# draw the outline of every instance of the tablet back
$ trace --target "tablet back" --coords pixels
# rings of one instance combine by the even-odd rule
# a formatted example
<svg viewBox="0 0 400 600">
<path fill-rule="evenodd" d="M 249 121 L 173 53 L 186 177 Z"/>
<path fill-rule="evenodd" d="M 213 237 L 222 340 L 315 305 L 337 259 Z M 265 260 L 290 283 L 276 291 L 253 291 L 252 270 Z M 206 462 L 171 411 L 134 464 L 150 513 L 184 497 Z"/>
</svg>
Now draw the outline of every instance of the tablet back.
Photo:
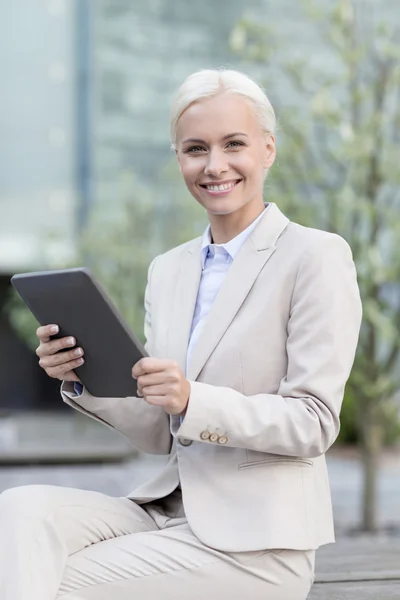
<svg viewBox="0 0 400 600">
<path fill-rule="evenodd" d="M 63 270 L 36 272 L 14 275 L 11 280 L 12 284 L 41 325 L 58 324 L 60 331 L 54 338 L 74 336 L 78 346 L 84 349 L 85 363 L 80 367 L 76 371 L 83 384 L 92 395 L 100 397 L 122 397 L 135 396 L 137 392 L 136 382 L 131 375 L 132 366 L 141 358 L 147 354 L 142 344 L 131 331 L 111 301 L 86 268 L 76 268 Z"/>
</svg>

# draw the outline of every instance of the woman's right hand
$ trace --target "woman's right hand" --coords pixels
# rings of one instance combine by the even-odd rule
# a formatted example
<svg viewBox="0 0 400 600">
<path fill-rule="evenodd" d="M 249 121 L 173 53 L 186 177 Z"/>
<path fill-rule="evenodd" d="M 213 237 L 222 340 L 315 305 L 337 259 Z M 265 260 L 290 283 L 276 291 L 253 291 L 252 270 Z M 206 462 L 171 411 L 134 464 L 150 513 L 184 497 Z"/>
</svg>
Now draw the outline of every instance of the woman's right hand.
<svg viewBox="0 0 400 600">
<path fill-rule="evenodd" d="M 39 365 L 44 369 L 48 376 L 65 381 L 81 382 L 79 378 L 73 370 L 80 366 L 84 363 L 82 348 L 75 348 L 76 340 L 72 337 L 66 337 L 58 339 L 51 339 L 52 336 L 58 333 L 59 329 L 57 325 L 46 325 L 38 328 L 36 334 L 40 342 L 39 346 L 36 350 L 36 354 L 39 358 Z M 59 352 L 70 347 L 70 350 Z"/>
</svg>

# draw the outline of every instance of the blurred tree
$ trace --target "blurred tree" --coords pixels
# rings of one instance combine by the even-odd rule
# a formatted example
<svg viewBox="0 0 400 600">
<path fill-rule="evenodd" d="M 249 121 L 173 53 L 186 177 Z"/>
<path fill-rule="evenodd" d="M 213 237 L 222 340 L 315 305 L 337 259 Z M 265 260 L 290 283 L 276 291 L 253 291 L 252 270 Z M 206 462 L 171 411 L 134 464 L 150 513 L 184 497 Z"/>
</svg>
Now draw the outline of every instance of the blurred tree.
<svg viewBox="0 0 400 600">
<path fill-rule="evenodd" d="M 377 529 L 377 479 L 379 455 L 387 426 L 398 418 L 398 406 L 393 402 L 399 387 L 400 311 L 400 144 L 400 35 L 390 22 L 377 22 L 375 10 L 383 10 L 384 3 L 337 0 L 329 3 L 306 2 L 303 6 L 309 44 L 298 44 L 297 40 L 284 39 L 281 29 L 279 43 L 273 30 L 247 19 L 238 22 L 231 36 L 231 48 L 255 72 L 268 76 L 267 91 L 280 113 L 281 129 L 277 162 L 270 174 L 267 195 L 272 195 L 291 218 L 303 224 L 338 233 L 346 239 L 352 248 L 357 268 L 364 309 L 363 324 L 354 368 L 347 387 L 346 400 L 355 414 L 364 468 L 362 529 L 370 531 Z M 271 79 L 280 83 L 271 90 Z"/>
<path fill-rule="evenodd" d="M 166 163 L 151 189 L 131 174 L 122 174 L 120 184 L 116 192 L 117 200 L 106 198 L 91 212 L 89 224 L 78 243 L 77 256 L 72 263 L 54 266 L 44 260 L 39 269 L 65 268 L 87 265 L 105 289 L 127 322 L 143 342 L 144 302 L 144 294 L 147 278 L 147 269 L 153 257 L 202 233 L 206 220 L 204 211 L 188 193 L 180 177 L 175 162 L 171 160 Z M 6 309 L 12 324 L 16 330 L 32 349 L 37 348 L 37 339 L 35 334 L 38 324 L 17 294 L 11 290 Z M 161 190 L 158 198 L 157 190 Z"/>
<path fill-rule="evenodd" d="M 118 209 L 109 211 L 100 209 L 92 214 L 89 227 L 82 237 L 80 257 L 103 285 L 120 311 L 139 337 L 143 338 L 144 306 L 144 294 L 149 264 L 155 256 L 196 236 L 201 234 L 206 222 L 204 211 L 188 193 L 181 181 L 174 161 L 166 163 L 151 189 L 130 175 L 123 176 L 124 181 L 118 200 Z M 114 200 L 108 203 L 111 207 L 116 205 Z"/>
</svg>

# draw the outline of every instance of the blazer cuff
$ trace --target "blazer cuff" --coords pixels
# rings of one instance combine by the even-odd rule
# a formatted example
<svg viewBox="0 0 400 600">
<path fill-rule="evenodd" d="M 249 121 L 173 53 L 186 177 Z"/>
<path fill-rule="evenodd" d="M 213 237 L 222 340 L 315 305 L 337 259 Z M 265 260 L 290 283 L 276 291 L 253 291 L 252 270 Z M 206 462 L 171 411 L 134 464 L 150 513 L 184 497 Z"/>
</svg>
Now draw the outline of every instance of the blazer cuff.
<svg viewBox="0 0 400 600">
<path fill-rule="evenodd" d="M 203 442 L 210 442 L 209 436 L 205 438 L 206 434 L 214 435 L 213 441 L 218 441 L 221 443 L 220 439 L 222 436 L 222 443 L 225 443 L 226 432 L 221 429 L 218 425 L 219 407 L 216 406 L 214 397 L 207 398 L 210 396 L 218 395 L 221 389 L 211 385 L 199 382 L 190 381 L 191 391 L 184 418 L 180 417 L 171 417 L 171 432 L 173 436 Z M 214 415 L 210 408 L 210 403 L 217 409 Z M 214 439 L 218 435 L 218 440 Z"/>
</svg>

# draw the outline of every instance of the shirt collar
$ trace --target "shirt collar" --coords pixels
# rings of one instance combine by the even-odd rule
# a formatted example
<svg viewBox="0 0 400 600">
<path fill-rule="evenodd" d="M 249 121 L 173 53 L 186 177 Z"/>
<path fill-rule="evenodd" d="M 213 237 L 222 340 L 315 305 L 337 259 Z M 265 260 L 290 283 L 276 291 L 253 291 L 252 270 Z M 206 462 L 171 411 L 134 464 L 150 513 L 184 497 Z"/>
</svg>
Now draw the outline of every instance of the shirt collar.
<svg viewBox="0 0 400 600">
<path fill-rule="evenodd" d="M 222 247 L 233 260 L 244 243 L 248 238 L 259 222 L 264 215 L 270 204 L 266 204 L 264 211 L 250 225 L 231 240 L 223 244 L 211 244 L 211 230 L 210 225 L 208 225 L 202 236 L 201 253 L 202 268 L 204 269 L 205 263 L 209 249 L 211 245 Z"/>
</svg>

